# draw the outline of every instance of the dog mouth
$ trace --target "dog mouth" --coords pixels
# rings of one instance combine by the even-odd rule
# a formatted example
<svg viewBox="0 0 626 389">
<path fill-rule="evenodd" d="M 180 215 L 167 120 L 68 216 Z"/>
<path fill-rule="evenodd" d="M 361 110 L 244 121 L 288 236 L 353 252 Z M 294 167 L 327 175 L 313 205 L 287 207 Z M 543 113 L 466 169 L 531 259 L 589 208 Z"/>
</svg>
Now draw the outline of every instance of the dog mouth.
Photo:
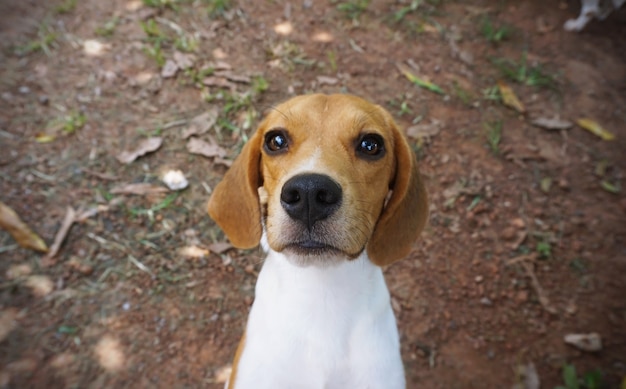
<svg viewBox="0 0 626 389">
<path fill-rule="evenodd" d="M 362 250 L 355 254 L 353 253 L 349 253 L 336 247 L 326 243 L 314 240 L 304 240 L 287 244 L 284 248 L 284 250 L 290 251 L 300 256 L 309 256 L 313 257 L 328 256 L 328 257 L 341 256 L 351 258 L 357 258 Z"/>
</svg>

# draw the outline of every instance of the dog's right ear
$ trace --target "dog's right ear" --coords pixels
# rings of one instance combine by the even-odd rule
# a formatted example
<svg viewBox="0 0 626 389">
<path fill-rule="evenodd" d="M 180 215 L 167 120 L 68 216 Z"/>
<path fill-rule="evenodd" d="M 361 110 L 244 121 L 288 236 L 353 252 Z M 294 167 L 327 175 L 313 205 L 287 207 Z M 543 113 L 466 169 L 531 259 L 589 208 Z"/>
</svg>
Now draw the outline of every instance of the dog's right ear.
<svg viewBox="0 0 626 389">
<path fill-rule="evenodd" d="M 262 232 L 261 216 L 258 189 L 262 184 L 260 169 L 262 131 L 259 128 L 244 146 L 240 154 L 233 163 L 221 182 L 215 187 L 208 203 L 208 212 L 211 217 L 222 229 L 235 247 L 243 249 L 251 248 L 259 244 Z"/>
</svg>

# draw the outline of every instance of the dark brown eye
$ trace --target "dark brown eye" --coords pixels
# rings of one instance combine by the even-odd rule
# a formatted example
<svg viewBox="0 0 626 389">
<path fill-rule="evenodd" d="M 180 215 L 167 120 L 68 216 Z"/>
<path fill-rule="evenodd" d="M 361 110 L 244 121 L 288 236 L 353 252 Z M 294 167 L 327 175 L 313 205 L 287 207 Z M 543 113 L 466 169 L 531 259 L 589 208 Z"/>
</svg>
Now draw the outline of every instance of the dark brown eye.
<svg viewBox="0 0 626 389">
<path fill-rule="evenodd" d="M 265 141 L 264 146 L 267 152 L 271 153 L 275 153 L 288 149 L 288 138 L 284 130 L 280 129 L 278 130 L 273 130 L 269 132 L 265 135 Z"/>
<path fill-rule="evenodd" d="M 364 134 L 359 140 L 357 146 L 357 154 L 365 158 L 371 159 L 375 159 L 379 158 L 383 156 L 385 151 L 384 142 L 383 138 L 377 134 Z"/>
</svg>

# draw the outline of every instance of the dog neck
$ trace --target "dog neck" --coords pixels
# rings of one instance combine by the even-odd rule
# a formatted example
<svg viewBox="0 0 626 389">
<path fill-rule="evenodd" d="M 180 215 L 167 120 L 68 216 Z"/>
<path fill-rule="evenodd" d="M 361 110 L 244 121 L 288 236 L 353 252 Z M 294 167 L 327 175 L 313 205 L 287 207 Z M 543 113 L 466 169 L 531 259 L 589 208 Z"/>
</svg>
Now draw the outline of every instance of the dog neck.
<svg viewBox="0 0 626 389">
<path fill-rule="evenodd" d="M 237 367 L 241 377 L 235 387 L 274 388 L 281 387 L 318 388 L 353 387 L 390 388 L 403 387 L 404 381 L 396 324 L 390 304 L 390 297 L 380 268 L 371 263 L 365 251 L 353 261 L 336 257 L 322 265 L 300 266 L 291 262 L 282 254 L 270 250 L 259 276 L 256 287 L 256 296 L 247 325 L 244 348 Z"/>
</svg>

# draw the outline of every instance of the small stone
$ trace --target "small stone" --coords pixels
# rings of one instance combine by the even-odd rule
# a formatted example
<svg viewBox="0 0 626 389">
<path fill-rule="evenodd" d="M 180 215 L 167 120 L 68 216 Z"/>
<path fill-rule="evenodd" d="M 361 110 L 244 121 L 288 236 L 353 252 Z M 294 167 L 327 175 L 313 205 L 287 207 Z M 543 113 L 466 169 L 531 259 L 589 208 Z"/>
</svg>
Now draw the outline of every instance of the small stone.
<svg viewBox="0 0 626 389">
<path fill-rule="evenodd" d="M 122 309 L 125 311 L 126 311 L 130 310 L 131 306 L 132 305 L 128 302 L 124 302 L 122 305 Z"/>
<path fill-rule="evenodd" d="M 21 86 L 20 88 L 19 86 L 18 92 L 22 94 L 26 94 L 30 93 L 30 88 L 27 86 Z"/>
<path fill-rule="evenodd" d="M 577 348 L 584 351 L 592 352 L 596 352 L 602 350 L 602 345 L 601 338 L 599 334 L 594 332 L 595 333 L 583 334 L 568 334 L 564 336 L 565 343 L 572 345 Z"/>
<path fill-rule="evenodd" d="M 48 105 L 49 103 L 49 97 L 46 95 L 40 95 L 38 99 L 38 100 L 41 105 Z"/>
<path fill-rule="evenodd" d="M 511 225 L 516 228 L 521 229 L 525 228 L 525 223 L 523 219 L 519 218 L 516 218 L 511 221 Z"/>
<path fill-rule="evenodd" d="M 481 305 L 490 306 L 493 304 L 491 300 L 490 299 L 486 297 L 482 297 L 480 300 Z"/>
<path fill-rule="evenodd" d="M 477 275 L 479 276 L 476 276 L 474 280 L 476 283 L 480 283 L 483 282 L 484 278 L 482 275 Z"/>
</svg>

